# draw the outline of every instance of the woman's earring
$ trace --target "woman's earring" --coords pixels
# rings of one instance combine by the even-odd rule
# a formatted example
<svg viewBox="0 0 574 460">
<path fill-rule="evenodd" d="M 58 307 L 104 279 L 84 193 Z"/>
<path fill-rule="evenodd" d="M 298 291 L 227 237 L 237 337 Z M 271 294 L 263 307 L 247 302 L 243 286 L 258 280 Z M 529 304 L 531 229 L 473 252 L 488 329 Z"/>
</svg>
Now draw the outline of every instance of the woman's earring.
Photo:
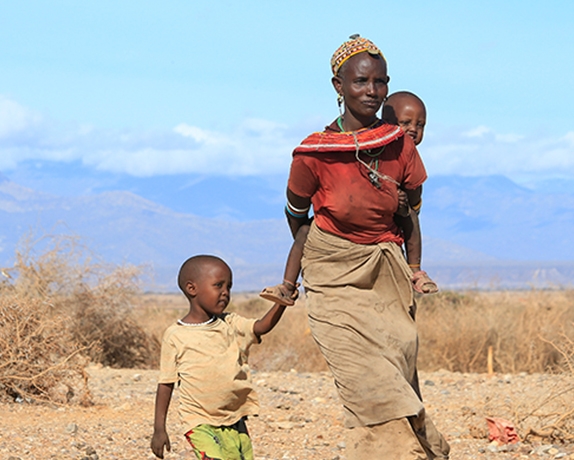
<svg viewBox="0 0 574 460">
<path fill-rule="evenodd" d="M 341 116 L 343 115 L 342 110 L 343 100 L 343 96 L 339 93 L 337 96 L 337 102 L 339 110 Z"/>
</svg>

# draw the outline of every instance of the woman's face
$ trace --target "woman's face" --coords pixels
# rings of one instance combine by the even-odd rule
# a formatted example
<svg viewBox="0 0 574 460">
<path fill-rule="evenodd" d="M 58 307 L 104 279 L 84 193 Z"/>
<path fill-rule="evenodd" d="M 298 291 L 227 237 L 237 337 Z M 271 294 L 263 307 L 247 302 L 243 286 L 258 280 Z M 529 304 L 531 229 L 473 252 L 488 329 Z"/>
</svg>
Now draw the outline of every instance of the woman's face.
<svg viewBox="0 0 574 460">
<path fill-rule="evenodd" d="M 376 119 L 376 114 L 388 93 L 388 85 L 389 79 L 385 60 L 379 55 L 373 56 L 366 52 L 362 52 L 352 57 L 344 63 L 338 75 L 331 80 L 337 92 L 343 96 L 345 105 L 344 122 L 346 130 L 353 130 L 368 126 Z"/>
</svg>

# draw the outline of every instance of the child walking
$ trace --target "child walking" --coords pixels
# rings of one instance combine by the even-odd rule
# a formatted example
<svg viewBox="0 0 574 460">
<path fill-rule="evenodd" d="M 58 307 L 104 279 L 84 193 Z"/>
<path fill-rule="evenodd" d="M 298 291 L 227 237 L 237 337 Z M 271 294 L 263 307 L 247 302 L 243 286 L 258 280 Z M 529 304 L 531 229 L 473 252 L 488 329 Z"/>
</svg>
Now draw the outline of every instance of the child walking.
<svg viewBox="0 0 574 460">
<path fill-rule="evenodd" d="M 179 413 L 185 436 L 198 459 L 253 460 L 253 452 L 245 421 L 248 415 L 258 415 L 258 401 L 252 385 L 247 359 L 251 345 L 260 342 L 260 337 L 272 330 L 283 314 L 285 306 L 276 304 L 259 320 L 244 318 L 234 313 L 224 313 L 230 301 L 230 292 L 232 285 L 232 272 L 228 265 L 217 256 L 199 255 L 186 260 L 179 271 L 178 284 L 189 303 L 189 312 L 166 330 L 162 339 L 160 373 L 155 405 L 154 430 L 150 448 L 157 457 L 164 458 L 164 448 L 170 451 L 171 447 L 166 428 L 166 418 L 175 383 L 179 388 Z"/>
<path fill-rule="evenodd" d="M 425 271 L 421 270 L 422 242 L 418 216 L 422 202 L 414 203 L 409 203 L 406 193 L 399 188 L 399 208 L 395 216 L 396 223 L 402 229 L 405 242 L 405 250 L 407 262 L 413 273 L 412 283 L 414 291 L 424 294 L 437 292 L 438 288 Z M 383 118 L 385 122 L 401 126 L 405 133 L 411 137 L 416 146 L 422 141 L 426 119 L 426 109 L 422 100 L 411 92 L 401 91 L 393 94 L 388 97 L 383 106 Z M 298 295 L 298 285 L 297 280 L 300 274 L 303 249 L 309 229 L 309 224 L 301 226 L 294 236 L 294 242 L 292 246 L 286 263 L 283 282 L 278 285 L 264 288 L 259 295 L 264 298 L 285 305 L 293 305 Z M 298 219 L 308 219 L 309 208 L 303 209 L 296 209 L 288 201 L 285 210 L 288 214 Z"/>
</svg>

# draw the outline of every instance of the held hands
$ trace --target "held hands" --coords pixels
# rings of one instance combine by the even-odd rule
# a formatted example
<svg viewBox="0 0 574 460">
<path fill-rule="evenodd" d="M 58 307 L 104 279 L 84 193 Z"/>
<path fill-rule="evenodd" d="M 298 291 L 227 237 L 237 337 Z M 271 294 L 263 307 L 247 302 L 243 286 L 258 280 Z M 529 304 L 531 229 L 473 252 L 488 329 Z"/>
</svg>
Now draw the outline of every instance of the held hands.
<svg viewBox="0 0 574 460">
<path fill-rule="evenodd" d="M 165 430 L 157 433 L 155 430 L 151 442 L 151 449 L 156 457 L 163 459 L 164 457 L 164 446 L 169 453 L 171 451 L 171 447 L 169 438 Z"/>
</svg>

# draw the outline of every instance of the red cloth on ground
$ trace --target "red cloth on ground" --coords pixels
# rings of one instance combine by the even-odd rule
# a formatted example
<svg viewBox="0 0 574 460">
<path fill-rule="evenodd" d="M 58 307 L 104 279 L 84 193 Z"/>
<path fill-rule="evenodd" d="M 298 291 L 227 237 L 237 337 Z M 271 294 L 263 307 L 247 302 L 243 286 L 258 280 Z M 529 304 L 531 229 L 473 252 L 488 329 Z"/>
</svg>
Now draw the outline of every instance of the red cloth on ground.
<svg viewBox="0 0 574 460">
<path fill-rule="evenodd" d="M 490 417 L 486 417 L 487 422 L 489 431 L 489 441 L 493 441 L 495 440 L 505 444 L 510 444 L 519 442 L 520 440 L 515 428 L 512 423 L 504 419 L 500 418 Z"/>
<path fill-rule="evenodd" d="M 295 149 L 287 188 L 296 195 L 311 199 L 316 225 L 325 231 L 359 244 L 374 244 L 382 242 L 394 242 L 401 245 L 403 241 L 401 233 L 393 218 L 398 206 L 398 186 L 389 180 L 381 180 L 379 189 L 370 182 L 367 168 L 355 159 L 355 139 L 348 133 L 337 133 L 337 126 L 335 122 L 323 133 L 314 133 Z M 370 148 L 376 151 L 385 145 L 384 151 L 377 157 L 370 157 L 361 150 L 361 159 L 368 163 L 373 158 L 378 158 L 378 171 L 399 183 L 403 188 L 413 190 L 420 186 L 427 178 L 423 163 L 411 138 L 393 125 L 384 124 L 376 128 L 359 132 L 357 138 L 361 147 Z"/>
</svg>

